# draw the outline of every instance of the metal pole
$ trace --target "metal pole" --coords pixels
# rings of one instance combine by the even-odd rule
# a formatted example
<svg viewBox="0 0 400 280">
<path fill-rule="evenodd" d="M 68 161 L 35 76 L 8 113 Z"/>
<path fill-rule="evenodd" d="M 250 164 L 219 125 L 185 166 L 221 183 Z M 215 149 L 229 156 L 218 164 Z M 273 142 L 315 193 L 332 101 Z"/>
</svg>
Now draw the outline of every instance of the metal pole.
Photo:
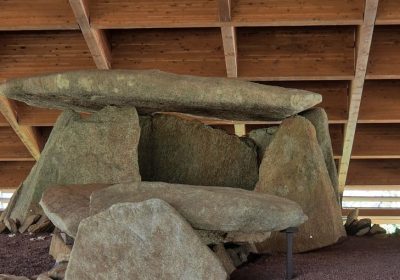
<svg viewBox="0 0 400 280">
<path fill-rule="evenodd" d="M 294 272 L 293 257 L 293 237 L 294 233 L 298 231 L 298 229 L 294 227 L 290 227 L 292 228 L 287 228 L 284 232 L 286 233 L 287 245 L 286 264 L 286 280 L 291 280 L 293 277 Z"/>
</svg>

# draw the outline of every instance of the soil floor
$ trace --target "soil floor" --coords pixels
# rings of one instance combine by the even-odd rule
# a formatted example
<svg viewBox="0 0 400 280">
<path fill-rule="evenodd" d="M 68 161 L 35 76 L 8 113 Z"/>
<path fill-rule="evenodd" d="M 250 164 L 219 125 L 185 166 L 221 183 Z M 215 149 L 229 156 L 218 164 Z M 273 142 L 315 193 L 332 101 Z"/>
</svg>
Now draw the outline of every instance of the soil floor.
<svg viewBox="0 0 400 280">
<path fill-rule="evenodd" d="M 333 279 L 348 280 L 375 280 L 380 279 L 391 280 L 400 279 L 400 237 L 390 237 L 383 239 L 371 237 L 350 237 L 342 243 L 329 247 L 311 252 L 294 255 L 296 279 L 301 280 L 308 279 L 329 280 Z M 47 271 L 53 267 L 54 261 L 48 254 L 51 238 L 49 234 L 31 235 L 27 234 L 18 234 L 12 237 L 8 234 L 0 234 L 0 274 L 10 274 L 31 277 Z M 231 274 L 231 280 L 267 280 L 284 279 L 285 255 L 275 256 L 259 255 L 261 256 L 253 256 L 253 260 L 243 265 Z"/>
</svg>

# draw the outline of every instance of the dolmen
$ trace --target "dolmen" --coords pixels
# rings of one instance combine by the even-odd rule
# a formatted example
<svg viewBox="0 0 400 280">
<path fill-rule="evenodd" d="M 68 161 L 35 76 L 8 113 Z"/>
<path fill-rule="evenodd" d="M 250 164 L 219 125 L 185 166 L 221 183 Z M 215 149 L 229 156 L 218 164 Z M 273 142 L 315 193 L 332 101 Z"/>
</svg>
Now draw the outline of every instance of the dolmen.
<svg viewBox="0 0 400 280">
<path fill-rule="evenodd" d="M 246 252 L 272 253 L 285 251 L 284 235 L 278 232 L 291 227 L 300 228 L 294 239 L 295 252 L 305 252 L 333 244 L 346 235 L 341 219 L 336 167 L 333 156 L 327 116 L 323 108 L 312 108 L 323 100 L 321 95 L 303 90 L 289 89 L 224 78 L 211 78 L 177 75 L 154 70 L 142 71 L 120 70 L 92 70 L 61 73 L 11 80 L 0 86 L 0 95 L 36 106 L 64 110 L 57 121 L 39 159 L 12 199 L 0 220 L 5 225 L 26 226 L 32 218 L 44 213 L 59 230 L 74 242 L 64 279 L 226 279 L 240 262 L 229 244 L 245 248 Z M 206 125 L 193 119 L 191 115 L 239 121 L 280 121 L 281 124 L 248 132 L 248 136 L 240 137 Z M 81 112 L 89 113 L 89 117 L 82 117 Z"/>
</svg>

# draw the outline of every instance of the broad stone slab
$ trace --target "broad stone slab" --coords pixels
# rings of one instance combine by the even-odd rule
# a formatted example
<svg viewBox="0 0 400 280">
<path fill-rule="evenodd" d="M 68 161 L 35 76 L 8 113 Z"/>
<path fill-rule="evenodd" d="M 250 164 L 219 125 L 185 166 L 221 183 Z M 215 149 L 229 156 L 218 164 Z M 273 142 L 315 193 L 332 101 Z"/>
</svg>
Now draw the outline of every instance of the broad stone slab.
<svg viewBox="0 0 400 280">
<path fill-rule="evenodd" d="M 91 185 L 77 185 L 61 186 L 50 188 L 44 192 L 40 204 L 47 217 L 51 220 L 53 224 L 63 232 L 67 233 L 70 236 L 75 238 L 80 221 L 89 216 L 90 196 L 93 192 L 109 186 L 110 185 L 89 184 Z"/>
<path fill-rule="evenodd" d="M 301 114 L 304 117 L 310 121 L 313 125 L 315 127 L 317 139 L 322 151 L 333 188 L 339 202 L 340 197 L 339 190 L 338 175 L 333 153 L 331 139 L 329 130 L 328 117 L 324 109 L 320 108 L 313 108 Z"/>
<path fill-rule="evenodd" d="M 81 221 L 66 273 L 66 280 L 86 279 L 107 280 L 134 279 L 140 280 L 181 279 L 222 280 L 227 279 L 227 274 L 221 263 L 208 247 L 204 245 L 192 228 L 179 214 L 176 210 L 165 202 L 157 199 L 153 199 L 138 203 L 130 203 L 116 204 L 107 210 Z"/>
<path fill-rule="evenodd" d="M 151 181 L 159 181 L 171 183 L 212 186 L 238 187 L 250 190 L 253 190 L 258 180 L 258 168 L 256 147 L 244 141 L 235 135 L 230 135 L 223 131 L 218 129 L 214 129 L 197 121 L 188 121 L 175 116 L 165 115 L 157 115 L 153 117 L 151 138 L 146 142 L 152 142 L 152 160 L 151 162 L 153 174 Z"/>
<path fill-rule="evenodd" d="M 342 221 L 341 210 L 337 202 L 321 149 L 318 143 L 314 126 L 303 117 L 295 117 L 284 120 L 267 149 L 260 167 L 260 178 L 255 191 L 287 198 L 300 204 L 309 220 L 299 227 L 299 232 L 294 235 L 294 252 L 302 252 L 312 250 L 333 244 L 346 235 Z M 286 251 L 285 235 L 281 233 L 273 233 L 267 241 L 258 245 L 259 251 Z"/>
<path fill-rule="evenodd" d="M 11 217 L 23 221 L 28 213 L 40 212 L 38 203 L 44 191 L 52 185 L 101 183 L 108 184 L 140 180 L 137 150 L 140 134 L 140 130 L 137 112 L 134 108 L 123 108 L 107 107 L 83 120 L 78 113 L 71 111 L 64 111 L 57 121 L 42 153 L 39 160 L 35 165 L 21 187 L 20 194 L 11 213 Z"/>
<path fill-rule="evenodd" d="M 163 183 L 159 182 L 137 182 L 128 184 L 119 184 L 94 192 L 91 197 L 90 210 L 92 215 L 104 210 L 117 203 L 126 202 L 138 202 L 154 198 L 162 199 L 176 209 L 195 229 L 212 230 L 227 232 L 241 232 L 245 233 L 278 231 L 289 227 L 301 225 L 307 218 L 298 204 L 287 199 L 274 196 L 235 188 L 196 186 Z"/>
<path fill-rule="evenodd" d="M 140 71 L 130 70 L 89 70 L 85 71 L 68 72 L 35 77 L 11 80 L 0 86 L 0 94 L 12 99 L 22 101 L 34 106 L 63 109 L 70 109 L 87 112 L 96 111 L 108 105 L 136 107 L 140 115 L 144 115 L 163 111 L 188 113 L 207 116 L 241 120 L 278 120 L 288 117 L 312 107 L 322 101 L 321 95 L 303 90 L 289 89 L 224 78 L 212 78 L 178 75 L 168 73 L 155 70 Z"/>
</svg>

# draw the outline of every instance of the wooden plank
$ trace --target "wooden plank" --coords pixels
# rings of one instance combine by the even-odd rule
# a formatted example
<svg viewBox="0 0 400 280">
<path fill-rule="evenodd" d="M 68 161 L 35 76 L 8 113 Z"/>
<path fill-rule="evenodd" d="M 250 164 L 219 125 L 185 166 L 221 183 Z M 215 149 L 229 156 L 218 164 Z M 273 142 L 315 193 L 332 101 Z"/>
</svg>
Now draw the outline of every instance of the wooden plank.
<svg viewBox="0 0 400 280">
<path fill-rule="evenodd" d="M 23 181 L 28 175 L 34 164 L 34 162 L 0 162 L 0 187 L 1 191 L 7 191 L 5 190 L 14 191 Z"/>
<path fill-rule="evenodd" d="M 237 51 L 236 32 L 235 27 L 229 26 L 224 26 L 226 27 L 221 27 L 221 31 L 224 51 L 227 76 L 230 78 L 233 78 L 237 77 L 238 73 L 237 56 Z"/>
<path fill-rule="evenodd" d="M 400 158 L 400 147 L 399 143 L 400 135 L 400 124 L 359 124 L 358 123 L 353 146 L 352 158 Z"/>
<path fill-rule="evenodd" d="M 357 35 L 356 71 L 354 80 L 351 82 L 350 91 L 349 118 L 345 130 L 343 152 L 340 162 L 339 171 L 339 190 L 342 194 L 346 183 L 346 181 L 352 149 L 359 112 L 362 95 L 366 73 L 374 28 L 374 26 L 379 0 L 367 0 L 365 5 L 364 22 L 359 28 Z"/>
<path fill-rule="evenodd" d="M 400 35 L 399 31 L 398 26 L 377 26 L 374 34 L 371 49 L 370 57 L 368 65 L 367 79 L 400 79 L 400 69 L 398 66 L 400 63 L 400 56 L 398 55 L 400 51 Z"/>
<path fill-rule="evenodd" d="M 41 137 L 36 128 L 20 125 L 18 122 L 18 115 L 16 107 L 13 101 L 8 99 L 4 97 L 0 97 L 0 111 L 10 124 L 15 133 L 26 147 L 26 148 L 35 160 L 39 160 L 41 150 L 43 147 L 43 143 Z M 12 158 L 15 155 L 10 154 Z M 6 129 L 2 131 L 7 131 Z M 13 146 L 13 143 L 10 144 Z"/>
<path fill-rule="evenodd" d="M 400 24 L 400 2 L 397 0 L 380 0 L 379 5 L 377 17 L 376 24 L 383 25 L 385 25 Z"/>
<path fill-rule="evenodd" d="M 70 5 L 74 13 L 76 19 L 79 25 L 96 65 L 100 69 L 109 69 L 111 66 L 111 52 L 107 37 L 104 31 L 99 29 L 91 28 L 89 20 L 88 0 L 69 0 Z"/>
<path fill-rule="evenodd" d="M 365 209 L 359 209 L 359 216 L 369 217 L 370 216 L 384 216 L 388 217 L 388 216 L 392 217 L 399 216 L 400 218 L 400 209 L 385 209 L 373 208 L 367 209 L 369 208 Z M 342 215 L 347 216 L 350 212 L 353 209 L 342 209 Z"/>
<path fill-rule="evenodd" d="M 323 1 L 317 0 L 233 0 L 233 22 L 235 26 L 290 26 L 313 25 L 357 25 L 362 23 L 363 17 L 364 0 L 343 1 L 341 0 L 325 0 Z"/>
<path fill-rule="evenodd" d="M 10 126 L 10 125 L 3 115 L 0 113 L 0 127 L 9 126 Z"/>
<path fill-rule="evenodd" d="M 37 0 L 33 1 L 21 0 L 0 0 L 0 30 L 62 30 L 77 29 L 79 28 L 76 22 L 67 0 Z"/>
<path fill-rule="evenodd" d="M 226 77 L 226 71 L 222 39 L 220 29 L 216 28 L 209 29 L 203 28 L 196 29 L 154 29 L 132 30 L 113 30 L 111 36 L 113 59 L 113 68 L 126 69 L 158 69 L 179 74 L 184 74 L 204 76 L 213 76 Z"/>
<path fill-rule="evenodd" d="M 400 81 L 394 80 L 370 80 L 365 83 L 359 118 L 358 123 L 400 123 L 400 85 Z"/>
<path fill-rule="evenodd" d="M 354 76 L 354 27 L 283 27 L 281 28 L 238 28 L 237 33 L 238 55 L 238 76 L 244 79 L 273 81 L 278 80 L 351 80 Z"/>
<path fill-rule="evenodd" d="M 9 161 L 32 160 L 34 159 L 31 154 L 24 145 L 11 127 L 0 127 L 0 161 L 8 160 Z"/>
<path fill-rule="evenodd" d="M 1 44 L 0 53 L 0 82 L 4 82 L 8 78 L 22 77 L 70 70 L 94 69 L 95 65 L 83 37 L 81 33 L 77 31 L 46 31 L 38 32 L 35 31 L 31 32 L 0 32 L 0 40 Z"/>
<path fill-rule="evenodd" d="M 386 186 L 391 185 L 400 185 L 400 159 L 352 159 L 350 163 L 347 181 L 347 185 L 378 185 L 376 186 L 382 185 Z"/>
<path fill-rule="evenodd" d="M 226 22 L 231 21 L 231 12 L 232 10 L 231 3 L 232 5 L 231 0 L 216 0 L 218 1 L 219 11 L 219 18 L 221 22 Z"/>
<path fill-rule="evenodd" d="M 53 126 L 62 111 L 53 109 L 42 108 L 30 106 L 22 102 L 15 101 L 17 106 L 18 114 L 18 121 L 20 125 L 31 126 L 45 127 L 49 126 Z"/>
<path fill-rule="evenodd" d="M 346 185 L 345 190 L 346 191 L 400 191 L 400 185 Z"/>
<path fill-rule="evenodd" d="M 90 18 L 92 27 L 102 29 L 142 28 L 189 27 L 203 27 L 220 26 L 219 22 L 218 5 L 217 1 L 213 0 L 181 0 L 177 1 L 167 0 L 137 0 L 133 1 L 121 0 L 92 0 L 90 3 Z"/>
</svg>

